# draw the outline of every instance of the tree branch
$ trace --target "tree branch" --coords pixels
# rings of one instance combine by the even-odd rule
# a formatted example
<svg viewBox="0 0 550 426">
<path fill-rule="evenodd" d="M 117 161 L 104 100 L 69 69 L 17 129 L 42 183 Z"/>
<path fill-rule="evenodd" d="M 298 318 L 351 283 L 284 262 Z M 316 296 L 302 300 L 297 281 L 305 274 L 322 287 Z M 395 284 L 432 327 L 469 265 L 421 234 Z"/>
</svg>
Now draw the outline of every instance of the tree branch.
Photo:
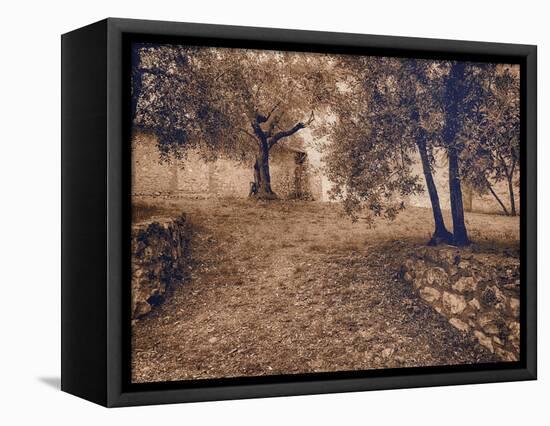
<svg viewBox="0 0 550 426">
<path fill-rule="evenodd" d="M 277 143 L 281 139 L 292 135 L 302 129 L 311 124 L 315 118 L 313 109 L 308 120 L 306 123 L 300 122 L 290 129 L 285 131 L 278 132 L 269 140 L 268 145 L 269 149 Z"/>
<path fill-rule="evenodd" d="M 285 112 L 283 110 L 278 116 L 274 117 L 270 124 L 268 129 L 266 133 L 267 137 L 271 137 L 275 128 L 281 120 L 284 115 Z"/>
<path fill-rule="evenodd" d="M 280 139 L 290 136 L 302 129 L 305 128 L 305 124 L 301 122 L 299 122 L 292 128 L 288 130 L 279 132 L 274 135 L 270 140 L 268 146 L 270 148 L 276 144 Z"/>
<path fill-rule="evenodd" d="M 487 187 L 493 196 L 499 204 L 503 210 L 505 214 L 506 216 L 507 214 L 508 217 L 509 213 L 506 207 L 502 201 L 493 189 L 488 179 L 485 176 L 485 182 Z"/>
<path fill-rule="evenodd" d="M 308 120 L 305 124 L 305 126 L 307 126 L 311 124 L 314 120 L 315 119 L 314 112 L 312 109 L 310 116 Z"/>
<path fill-rule="evenodd" d="M 238 129 L 238 130 L 244 133 L 254 140 L 256 142 L 257 142 L 257 138 L 252 134 L 246 130 L 241 128 Z"/>
<path fill-rule="evenodd" d="M 253 96 L 254 96 L 254 99 L 256 99 L 259 93 L 261 88 L 262 88 L 263 82 L 264 81 L 260 81 L 256 86 L 255 92 Z"/>
<path fill-rule="evenodd" d="M 214 79 L 214 81 L 217 81 L 228 72 L 226 71 L 228 70 L 224 71 L 217 75 Z"/>
<path fill-rule="evenodd" d="M 267 122 L 273 113 L 279 106 L 281 102 L 282 101 L 280 101 L 275 104 L 275 105 L 271 110 L 266 117 L 266 120 Z"/>
</svg>

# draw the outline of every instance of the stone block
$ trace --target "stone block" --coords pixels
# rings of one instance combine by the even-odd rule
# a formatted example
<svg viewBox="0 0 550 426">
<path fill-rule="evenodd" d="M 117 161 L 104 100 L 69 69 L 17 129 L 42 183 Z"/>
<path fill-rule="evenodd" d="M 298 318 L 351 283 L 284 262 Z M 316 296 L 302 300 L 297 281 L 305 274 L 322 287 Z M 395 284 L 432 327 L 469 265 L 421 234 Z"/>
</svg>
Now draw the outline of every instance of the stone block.
<svg viewBox="0 0 550 426">
<path fill-rule="evenodd" d="M 468 292 L 473 292 L 476 290 L 477 286 L 477 281 L 472 277 L 460 277 L 452 286 L 452 288 L 456 291 L 461 293 Z"/>
<path fill-rule="evenodd" d="M 420 296 L 425 300 L 430 303 L 432 303 L 440 299 L 441 295 L 441 292 L 434 288 L 430 287 L 424 287 L 420 289 Z"/>
<path fill-rule="evenodd" d="M 423 277 L 426 283 L 431 286 L 436 285 L 443 287 L 447 285 L 448 281 L 448 276 L 444 269 L 440 267 L 431 267 L 433 268 L 425 269 Z"/>
<path fill-rule="evenodd" d="M 494 353 L 494 349 L 492 341 L 492 339 L 484 334 L 483 332 L 477 330 L 473 332 L 475 336 L 481 345 L 488 349 L 491 353 Z"/>
<path fill-rule="evenodd" d="M 464 333 L 468 332 L 470 328 L 466 323 L 461 320 L 457 318 L 451 318 L 448 322 L 460 331 Z"/>
<path fill-rule="evenodd" d="M 449 312 L 454 315 L 455 314 L 459 314 L 464 311 L 467 305 L 465 300 L 463 296 L 448 292 L 444 291 L 442 299 L 444 308 Z"/>
</svg>

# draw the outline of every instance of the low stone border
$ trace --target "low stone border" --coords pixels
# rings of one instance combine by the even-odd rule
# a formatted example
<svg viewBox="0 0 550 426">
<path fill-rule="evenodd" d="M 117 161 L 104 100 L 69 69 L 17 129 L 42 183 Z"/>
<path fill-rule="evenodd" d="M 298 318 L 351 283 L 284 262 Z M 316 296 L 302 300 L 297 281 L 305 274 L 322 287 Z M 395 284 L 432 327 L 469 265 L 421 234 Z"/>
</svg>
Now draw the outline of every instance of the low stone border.
<svg viewBox="0 0 550 426">
<path fill-rule="evenodd" d="M 401 274 L 404 281 L 414 286 L 420 296 L 439 313 L 447 318 L 450 324 L 463 333 L 472 333 L 481 345 L 504 361 L 519 361 L 520 332 L 519 319 L 520 308 L 519 289 L 519 260 L 505 255 L 479 253 L 447 247 L 426 247 L 420 249 L 402 265 Z"/>
<path fill-rule="evenodd" d="M 152 308 L 163 301 L 167 291 L 171 286 L 182 282 L 185 268 L 188 262 L 189 254 L 190 227 L 184 215 L 174 219 L 163 219 L 137 224 L 132 227 L 131 247 L 132 253 L 132 318 L 136 319 L 150 312 Z"/>
</svg>

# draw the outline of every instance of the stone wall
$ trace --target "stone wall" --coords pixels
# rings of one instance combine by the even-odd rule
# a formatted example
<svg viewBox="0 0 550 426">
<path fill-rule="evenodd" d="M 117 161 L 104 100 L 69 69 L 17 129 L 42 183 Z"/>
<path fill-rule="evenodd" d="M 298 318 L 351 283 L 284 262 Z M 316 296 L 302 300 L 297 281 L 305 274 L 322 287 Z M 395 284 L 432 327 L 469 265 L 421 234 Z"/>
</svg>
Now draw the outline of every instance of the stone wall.
<svg viewBox="0 0 550 426">
<path fill-rule="evenodd" d="M 166 194 L 177 188 L 178 178 L 176 169 L 165 163 L 161 165 L 159 151 L 154 140 L 147 135 L 143 134 L 139 134 L 132 139 L 132 193 L 145 195 Z"/>
<path fill-rule="evenodd" d="M 205 162 L 198 152 L 190 150 L 185 161 L 160 162 L 160 157 L 154 136 L 137 132 L 132 141 L 132 194 L 137 196 L 198 197 L 231 197 L 244 198 L 248 196 L 251 181 L 253 181 L 253 163 L 245 164 L 221 157 L 213 162 Z M 270 167 L 273 190 L 282 198 L 293 199 L 298 195 L 318 201 L 329 201 L 328 191 L 333 184 L 320 172 L 321 168 L 313 165 L 311 159 L 322 155 L 309 151 L 304 165 L 297 162 L 298 151 L 276 145 L 271 152 Z M 490 193 L 482 195 L 473 193 L 463 184 L 464 206 L 466 211 L 502 214 L 502 209 Z M 442 210 L 450 210 L 450 201 L 448 183 L 448 165 L 445 154 L 439 151 L 436 155 L 436 166 L 433 172 Z M 432 208 L 427 189 L 422 193 L 407 197 L 404 203 L 417 207 Z M 507 185 L 504 181 L 494 185 L 494 190 L 509 209 L 509 198 Z M 426 185 L 419 156 L 416 152 L 413 173 L 419 176 L 421 184 Z M 520 213 L 520 199 L 519 188 L 515 187 L 515 201 L 517 212 Z"/>
<path fill-rule="evenodd" d="M 190 228 L 184 215 L 174 219 L 158 220 L 154 222 L 147 222 L 133 225 L 131 241 L 132 259 L 132 296 L 132 318 L 136 319 L 148 313 L 157 305 L 161 303 L 170 287 L 181 284 L 184 278 L 184 272 L 188 262 L 189 252 Z"/>
<path fill-rule="evenodd" d="M 450 247 L 436 248 L 426 247 L 418 251 L 402 265 L 401 275 L 403 279 L 417 290 L 420 297 L 448 319 L 449 323 L 462 333 L 470 333 L 488 350 L 504 361 L 519 361 L 520 337 L 519 259 L 512 257 L 504 257 L 500 255 L 475 253 Z"/>
<path fill-rule="evenodd" d="M 197 151 L 188 151 L 186 160 L 162 162 L 153 136 L 141 133 L 134 136 L 132 143 L 132 194 L 136 196 L 201 197 L 231 197 L 244 198 L 248 196 L 253 175 L 253 162 L 246 164 L 222 157 L 213 162 L 206 162 Z M 309 194 L 310 198 L 321 199 L 320 175 L 303 171 L 309 166 L 307 160 L 302 164 L 297 164 L 297 152 L 277 145 L 270 152 L 270 168 L 272 188 L 280 198 L 296 198 L 297 192 Z M 297 191 L 297 182 L 300 182 L 301 190 Z"/>
</svg>

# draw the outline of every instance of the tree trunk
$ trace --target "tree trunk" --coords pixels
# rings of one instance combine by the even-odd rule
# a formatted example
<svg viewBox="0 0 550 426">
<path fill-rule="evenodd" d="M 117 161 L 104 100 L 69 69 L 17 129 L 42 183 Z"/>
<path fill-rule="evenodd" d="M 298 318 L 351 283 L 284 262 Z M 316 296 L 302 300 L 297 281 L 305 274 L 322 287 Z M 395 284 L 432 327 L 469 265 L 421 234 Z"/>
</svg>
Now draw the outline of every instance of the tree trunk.
<svg viewBox="0 0 550 426">
<path fill-rule="evenodd" d="M 440 205 L 440 203 L 437 188 L 434 181 L 428 157 L 425 141 L 421 139 L 416 143 L 420 154 L 424 175 L 432 207 L 432 210 L 434 218 L 435 230 L 428 244 L 431 245 L 437 245 L 441 243 L 452 243 L 452 235 L 446 228 Z"/>
<path fill-rule="evenodd" d="M 508 180 L 508 185 L 510 201 L 510 206 L 511 216 L 515 216 L 517 215 L 515 203 L 513 186 L 512 175 Z"/>
<path fill-rule="evenodd" d="M 306 124 L 299 122 L 289 129 L 281 131 L 272 136 L 272 132 L 274 128 L 271 123 L 268 132 L 262 129 L 261 124 L 266 122 L 277 107 L 276 105 L 266 117 L 258 114 L 254 122 L 251 123 L 254 134 L 257 139 L 259 150 L 256 155 L 256 159 L 254 169 L 254 174 L 256 185 L 256 198 L 266 200 L 272 200 L 277 198 L 271 187 L 269 164 L 269 155 L 270 149 L 282 139 L 290 136 L 309 125 L 313 119 L 313 111 L 310 119 Z"/>
<path fill-rule="evenodd" d="M 261 179 L 259 171 L 259 167 L 257 159 L 256 161 L 255 159 L 253 168 L 254 172 L 254 180 L 255 181 L 251 182 L 251 185 L 249 193 L 249 197 L 256 196 Z"/>
<path fill-rule="evenodd" d="M 461 128 L 462 124 L 459 112 L 463 106 L 463 102 L 466 95 L 466 90 L 464 81 L 465 67 L 465 63 L 460 61 L 452 63 L 451 69 L 446 83 L 445 94 L 446 101 L 445 106 L 445 125 L 443 129 L 442 135 L 446 145 L 449 163 L 449 186 L 451 206 L 451 210 L 453 222 L 453 244 L 459 246 L 466 246 L 470 244 L 466 229 L 464 218 L 464 213 L 459 165 L 459 153 L 456 146 L 456 138 Z"/>
<path fill-rule="evenodd" d="M 487 179 L 486 182 L 487 187 L 493 196 L 502 208 L 505 215 L 509 215 L 509 213 L 506 207 L 500 198 L 496 193 Z"/>
<path fill-rule="evenodd" d="M 254 173 L 256 184 L 256 192 L 255 196 L 259 199 L 267 200 L 276 199 L 276 194 L 272 191 L 270 178 L 269 161 L 269 149 L 266 141 L 261 141 L 259 151 L 256 156 L 256 161 L 254 167 Z"/>
<path fill-rule="evenodd" d="M 462 200 L 461 181 L 459 170 L 458 155 L 455 148 L 451 146 L 448 149 L 449 171 L 449 184 L 451 208 L 453 223 L 453 244 L 457 246 L 466 246 L 470 244 L 465 224 L 463 204 Z"/>
</svg>

